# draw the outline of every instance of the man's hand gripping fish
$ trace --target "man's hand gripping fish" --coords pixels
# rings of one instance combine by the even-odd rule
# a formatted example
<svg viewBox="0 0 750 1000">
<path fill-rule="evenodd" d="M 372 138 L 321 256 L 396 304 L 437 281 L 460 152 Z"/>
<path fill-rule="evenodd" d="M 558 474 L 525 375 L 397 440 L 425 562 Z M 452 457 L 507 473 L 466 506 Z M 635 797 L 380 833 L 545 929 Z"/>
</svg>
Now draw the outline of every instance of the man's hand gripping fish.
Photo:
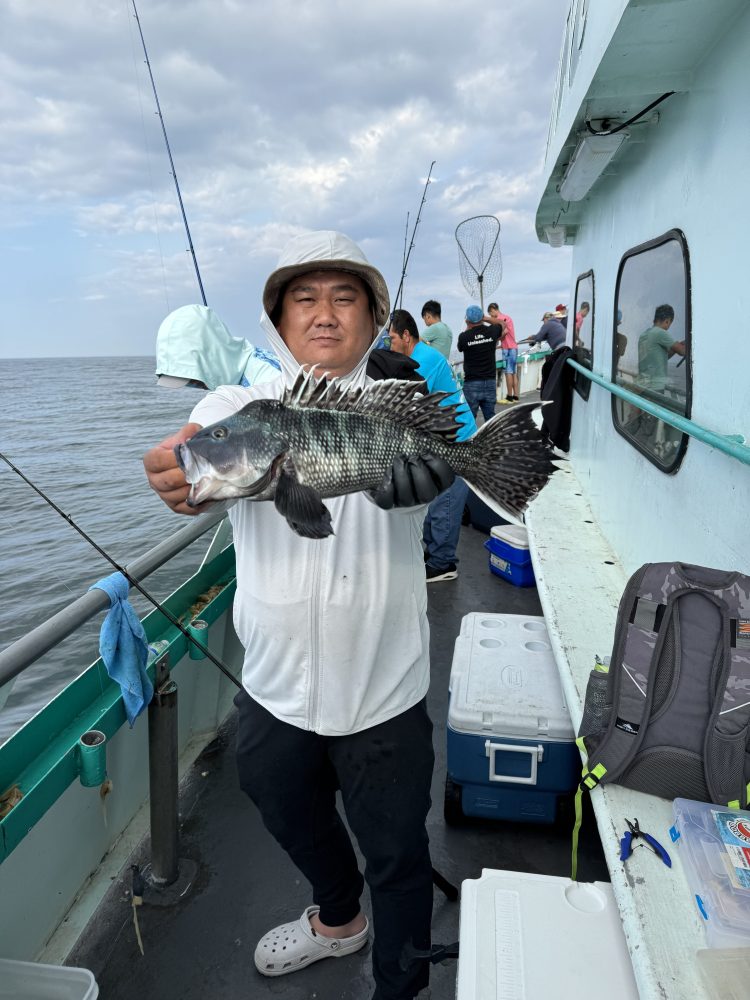
<svg viewBox="0 0 750 1000">
<path fill-rule="evenodd" d="M 434 455 L 448 463 L 456 474 L 464 478 L 474 492 L 502 516 L 518 519 L 531 499 L 542 489 L 555 469 L 551 447 L 542 438 L 530 415 L 539 403 L 520 404 L 486 422 L 468 442 L 457 442 L 456 405 L 440 406 L 449 393 L 415 394 L 414 383 L 391 380 L 375 382 L 363 389 L 346 390 L 336 380 L 316 379 L 314 371 L 302 372 L 280 400 L 253 400 L 232 416 L 204 428 L 175 450 L 178 462 L 192 488 L 186 503 L 193 507 L 205 501 L 226 499 L 271 500 L 299 536 L 322 539 L 333 533 L 330 514 L 322 499 L 362 491 L 379 491 L 388 485 L 394 458 L 400 455 Z"/>
</svg>

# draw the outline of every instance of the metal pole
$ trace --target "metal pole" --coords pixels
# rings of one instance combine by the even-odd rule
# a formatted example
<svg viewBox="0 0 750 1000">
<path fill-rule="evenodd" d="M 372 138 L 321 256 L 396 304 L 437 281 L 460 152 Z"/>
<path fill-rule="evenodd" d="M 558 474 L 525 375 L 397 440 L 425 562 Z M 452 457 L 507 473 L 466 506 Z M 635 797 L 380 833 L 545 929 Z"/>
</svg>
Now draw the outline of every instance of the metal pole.
<svg viewBox="0 0 750 1000">
<path fill-rule="evenodd" d="M 105 592 L 97 589 L 87 592 L 56 614 L 23 636 L 0 652 L 0 687 L 7 683 L 101 611 L 110 607 L 110 600 Z M 205 514 L 193 519 L 191 523 L 126 565 L 128 574 L 136 579 L 143 579 L 161 567 L 169 560 L 223 520 L 227 515 L 223 512 Z"/>
<path fill-rule="evenodd" d="M 158 675 L 156 689 L 148 710 L 151 847 L 151 868 L 150 879 L 156 887 L 169 886 L 177 879 L 179 872 L 178 843 L 178 739 L 177 686 L 169 677 L 166 663 L 159 662 L 157 667 L 165 678 L 159 683 Z"/>
</svg>

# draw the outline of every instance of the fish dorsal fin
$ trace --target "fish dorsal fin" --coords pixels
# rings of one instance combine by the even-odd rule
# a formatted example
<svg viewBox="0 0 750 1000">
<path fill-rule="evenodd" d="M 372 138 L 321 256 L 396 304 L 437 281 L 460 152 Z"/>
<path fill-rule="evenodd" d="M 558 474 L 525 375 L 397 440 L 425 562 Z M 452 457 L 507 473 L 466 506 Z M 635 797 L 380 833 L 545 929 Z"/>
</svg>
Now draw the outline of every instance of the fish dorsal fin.
<svg viewBox="0 0 750 1000">
<path fill-rule="evenodd" d="M 301 371 L 292 387 L 284 392 L 280 403 L 291 408 L 307 408 L 355 413 L 376 417 L 383 417 L 416 431 L 435 434 L 450 442 L 455 441 L 460 427 L 457 417 L 457 405 L 442 406 L 441 402 L 453 394 L 441 391 L 422 396 L 414 382 L 390 379 L 373 382 L 365 388 L 346 389 L 337 379 L 316 378 L 314 368 L 307 371 Z"/>
</svg>

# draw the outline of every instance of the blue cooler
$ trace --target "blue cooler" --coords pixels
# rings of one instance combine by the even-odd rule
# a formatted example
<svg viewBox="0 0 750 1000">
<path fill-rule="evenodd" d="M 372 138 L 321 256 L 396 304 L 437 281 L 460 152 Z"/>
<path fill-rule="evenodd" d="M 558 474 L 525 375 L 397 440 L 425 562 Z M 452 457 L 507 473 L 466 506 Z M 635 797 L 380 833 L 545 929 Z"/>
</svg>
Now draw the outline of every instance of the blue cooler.
<svg viewBox="0 0 750 1000">
<path fill-rule="evenodd" d="M 445 797 L 445 821 L 456 824 L 466 816 L 549 823 L 556 819 L 558 799 L 578 787 L 582 764 L 543 617 L 474 613 L 463 617 L 460 635 L 456 641 L 451 674 L 447 737 L 447 773 Z"/>
<path fill-rule="evenodd" d="M 526 528 L 521 525 L 510 524 L 492 526 L 490 539 L 484 544 L 489 553 L 489 565 L 490 571 L 519 587 L 535 586 L 535 578 L 530 553 Z"/>
</svg>

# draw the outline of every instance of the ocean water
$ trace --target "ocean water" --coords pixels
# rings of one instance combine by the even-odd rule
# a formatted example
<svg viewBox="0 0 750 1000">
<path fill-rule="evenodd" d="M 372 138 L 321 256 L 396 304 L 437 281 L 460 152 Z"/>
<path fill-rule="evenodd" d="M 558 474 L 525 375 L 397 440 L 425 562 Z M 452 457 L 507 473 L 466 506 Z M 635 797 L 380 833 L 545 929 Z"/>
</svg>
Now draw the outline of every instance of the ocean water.
<svg viewBox="0 0 750 1000">
<path fill-rule="evenodd" d="M 172 390 L 156 386 L 153 357 L 116 358 L 0 359 L 0 451 L 122 565 L 129 562 L 188 523 L 188 519 L 172 513 L 148 487 L 142 464 L 142 453 L 184 424 L 201 393 L 193 389 Z M 114 571 L 112 566 L 3 462 L 0 460 L 0 650 L 83 594 L 92 584 Z M 0 743 L 98 657 L 98 635 L 103 615 L 98 616 L 17 677 L 0 717 Z M 211 537 L 209 533 L 146 579 L 147 589 L 162 600 L 199 564 Z M 141 618 L 151 605 L 135 591 L 130 600 Z"/>
</svg>

